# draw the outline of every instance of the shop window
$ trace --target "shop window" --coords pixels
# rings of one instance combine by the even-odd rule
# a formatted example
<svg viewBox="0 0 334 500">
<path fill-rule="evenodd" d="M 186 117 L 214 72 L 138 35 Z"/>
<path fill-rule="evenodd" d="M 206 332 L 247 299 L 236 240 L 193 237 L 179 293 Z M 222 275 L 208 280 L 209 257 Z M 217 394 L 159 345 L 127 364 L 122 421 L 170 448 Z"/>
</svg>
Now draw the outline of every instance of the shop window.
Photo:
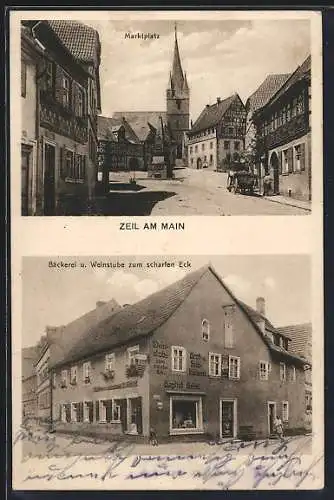
<svg viewBox="0 0 334 500">
<path fill-rule="evenodd" d="M 288 422 L 289 416 L 289 405 L 288 401 L 283 401 L 282 404 L 282 421 L 284 422 Z"/>
<path fill-rule="evenodd" d="M 227 306 L 223 308 L 224 310 L 224 342 L 225 348 L 233 348 L 235 344 L 234 331 L 233 323 L 234 321 L 234 310 L 235 310 L 234 306 Z"/>
<path fill-rule="evenodd" d="M 196 398 L 184 396 L 171 396 L 170 403 L 170 434 L 177 434 L 179 433 L 184 434 L 195 432 L 203 432 L 202 400 L 202 398 L 198 397 Z"/>
<path fill-rule="evenodd" d="M 202 336 L 203 340 L 207 341 L 209 340 L 210 332 L 210 325 L 208 320 L 204 319 L 202 321 Z"/>
<path fill-rule="evenodd" d="M 280 379 L 283 383 L 286 379 L 286 367 L 285 363 L 280 363 Z"/>
<path fill-rule="evenodd" d="M 92 423 L 93 421 L 93 402 L 91 401 L 85 401 L 83 404 L 83 422 L 87 422 Z"/>
<path fill-rule="evenodd" d="M 83 379 L 84 383 L 89 383 L 91 379 L 91 364 L 90 362 L 87 362 L 83 363 Z"/>
<path fill-rule="evenodd" d="M 67 370 L 62 370 L 61 375 L 61 387 L 67 387 L 68 381 L 68 374 Z"/>
<path fill-rule="evenodd" d="M 71 422 L 78 422 L 80 421 L 79 416 L 79 403 L 71 403 Z"/>
<path fill-rule="evenodd" d="M 264 381 L 269 379 L 270 368 L 270 363 L 266 361 L 260 361 L 259 364 L 259 378 Z"/>
<path fill-rule="evenodd" d="M 209 353 L 209 375 L 212 376 L 219 377 L 221 374 L 222 361 L 221 354 L 213 353 Z"/>
<path fill-rule="evenodd" d="M 70 381 L 71 385 L 76 385 L 77 383 L 77 366 L 72 366 L 71 368 Z"/>
<path fill-rule="evenodd" d="M 234 356 L 229 356 L 229 378 L 232 379 L 240 379 L 240 357 Z"/>
<path fill-rule="evenodd" d="M 71 404 L 62 404 L 61 407 L 61 421 L 64 422 L 68 423 L 71 422 Z"/>
<path fill-rule="evenodd" d="M 113 400 L 109 399 L 111 400 L 100 400 L 99 405 L 99 421 L 103 423 L 118 422 L 120 421 L 120 402 L 117 400 Z"/>
<path fill-rule="evenodd" d="M 186 370 L 186 352 L 185 348 L 177 346 L 172 346 L 172 371 L 183 372 L 187 371 Z"/>
</svg>

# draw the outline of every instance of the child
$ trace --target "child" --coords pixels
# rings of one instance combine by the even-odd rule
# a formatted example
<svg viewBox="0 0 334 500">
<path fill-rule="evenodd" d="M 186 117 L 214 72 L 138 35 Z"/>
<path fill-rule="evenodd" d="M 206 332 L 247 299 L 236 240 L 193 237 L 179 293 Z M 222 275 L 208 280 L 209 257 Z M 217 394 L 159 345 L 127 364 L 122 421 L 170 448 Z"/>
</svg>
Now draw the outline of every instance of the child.
<svg viewBox="0 0 334 500">
<path fill-rule="evenodd" d="M 281 420 L 278 416 L 276 417 L 275 426 L 276 432 L 280 440 L 281 439 L 282 441 L 283 437 L 283 425 Z"/>
<path fill-rule="evenodd" d="M 158 442 L 156 432 L 152 427 L 150 430 L 150 438 L 149 442 L 154 446 L 158 446 Z"/>
</svg>

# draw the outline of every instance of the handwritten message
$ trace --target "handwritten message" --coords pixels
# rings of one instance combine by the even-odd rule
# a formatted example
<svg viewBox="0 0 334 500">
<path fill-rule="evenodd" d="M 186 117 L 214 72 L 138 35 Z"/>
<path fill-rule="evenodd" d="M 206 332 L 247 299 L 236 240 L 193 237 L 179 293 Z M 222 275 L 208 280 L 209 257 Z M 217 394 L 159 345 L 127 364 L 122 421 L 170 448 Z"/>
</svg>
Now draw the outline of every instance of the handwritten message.
<svg viewBox="0 0 334 500">
<path fill-rule="evenodd" d="M 34 452 L 23 455 L 22 462 L 17 471 L 20 487 L 26 489 L 102 489 L 107 487 L 111 489 L 239 489 L 316 489 L 322 487 L 323 453 L 315 456 L 308 452 L 312 439 L 311 435 L 295 438 L 287 438 L 281 441 L 269 440 L 246 442 L 234 439 L 222 442 L 197 443 L 202 453 L 188 454 L 166 454 L 162 451 L 172 445 L 169 444 L 160 445 L 161 454 L 147 454 L 137 453 L 142 445 L 125 441 L 111 442 L 102 439 L 77 436 L 67 437 L 45 432 L 20 429 L 14 437 L 14 450 L 20 444 L 23 449 L 25 444 L 33 445 Z M 96 449 L 96 454 L 78 453 L 79 446 L 84 446 L 88 450 Z M 43 453 L 36 453 L 36 449 L 43 444 Z"/>
</svg>

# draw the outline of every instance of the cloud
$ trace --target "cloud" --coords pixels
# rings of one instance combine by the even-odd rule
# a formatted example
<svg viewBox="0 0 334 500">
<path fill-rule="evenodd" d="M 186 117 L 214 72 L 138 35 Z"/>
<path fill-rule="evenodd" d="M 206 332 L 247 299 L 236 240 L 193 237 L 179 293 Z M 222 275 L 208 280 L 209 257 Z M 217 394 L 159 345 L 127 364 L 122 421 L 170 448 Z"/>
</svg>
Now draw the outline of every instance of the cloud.
<svg viewBox="0 0 334 500">
<path fill-rule="evenodd" d="M 232 275 L 232 274 L 225 277 L 224 281 L 226 284 L 237 297 L 239 296 L 243 296 L 243 297 L 247 296 L 251 289 L 251 283 L 242 277 L 238 275 Z"/>
</svg>

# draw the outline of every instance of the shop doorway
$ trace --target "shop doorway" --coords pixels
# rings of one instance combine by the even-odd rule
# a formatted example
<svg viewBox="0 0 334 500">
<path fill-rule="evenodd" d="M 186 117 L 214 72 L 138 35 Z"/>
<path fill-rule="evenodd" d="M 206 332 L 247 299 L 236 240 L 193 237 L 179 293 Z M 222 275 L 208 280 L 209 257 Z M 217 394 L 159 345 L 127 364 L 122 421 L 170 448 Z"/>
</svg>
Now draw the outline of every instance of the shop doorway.
<svg viewBox="0 0 334 500">
<path fill-rule="evenodd" d="M 201 169 L 202 167 L 202 162 L 201 158 L 197 158 L 197 169 Z"/>
<path fill-rule="evenodd" d="M 273 402 L 269 401 L 268 404 L 268 431 L 269 435 L 270 435 L 274 434 L 275 428 L 274 429 L 275 424 L 276 412 L 276 402 Z"/>
<path fill-rule="evenodd" d="M 55 146 L 45 142 L 44 147 L 44 215 L 55 215 Z"/>
<path fill-rule="evenodd" d="M 128 399 L 128 423 L 127 432 L 131 434 L 137 434 L 141 435 L 143 433 L 142 410 L 142 397 L 132 398 Z"/>
<path fill-rule="evenodd" d="M 274 194 L 279 194 L 279 160 L 277 154 L 273 152 L 270 159 L 270 165 L 273 175 L 273 190 Z"/>
<path fill-rule="evenodd" d="M 237 431 L 237 400 L 233 399 L 224 399 L 220 401 L 220 433 L 222 438 L 231 438 L 236 437 Z"/>
<path fill-rule="evenodd" d="M 30 193 L 30 187 L 29 180 L 31 175 L 30 172 L 30 167 L 32 148 L 22 145 L 21 152 L 21 215 L 25 216 L 29 215 Z"/>
</svg>

